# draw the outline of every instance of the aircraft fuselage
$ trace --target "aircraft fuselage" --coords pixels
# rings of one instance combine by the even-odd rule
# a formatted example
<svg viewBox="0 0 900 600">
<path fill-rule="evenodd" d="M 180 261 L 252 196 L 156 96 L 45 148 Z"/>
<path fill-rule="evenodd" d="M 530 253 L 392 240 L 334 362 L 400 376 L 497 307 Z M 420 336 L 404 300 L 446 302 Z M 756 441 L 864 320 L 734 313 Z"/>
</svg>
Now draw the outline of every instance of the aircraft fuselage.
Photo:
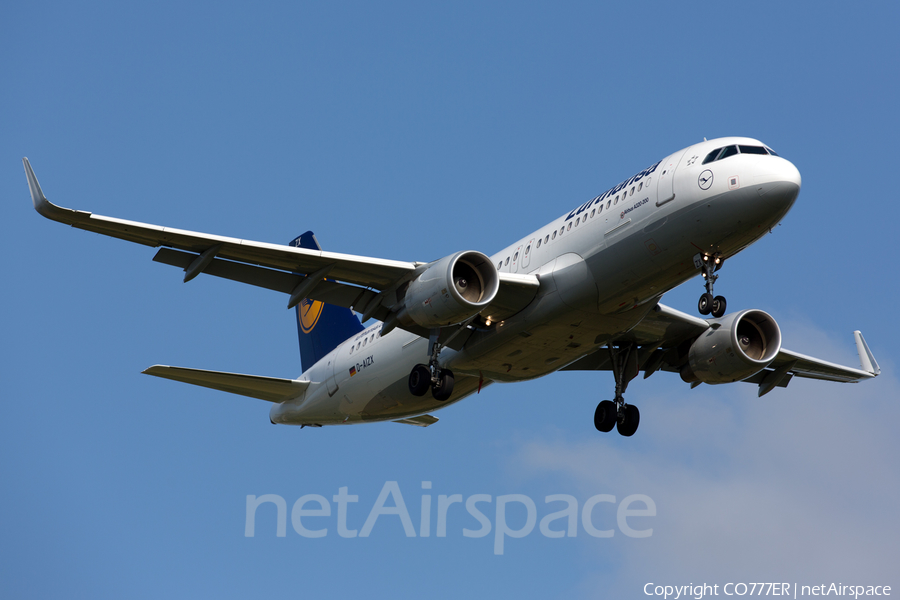
<svg viewBox="0 0 900 600">
<path fill-rule="evenodd" d="M 541 284 L 533 301 L 518 314 L 469 333 L 462 350 L 443 349 L 440 363 L 457 374 L 453 394 L 446 402 L 410 394 L 407 381 L 413 365 L 427 361 L 429 340 L 398 328 L 381 337 L 378 323 L 342 343 L 300 377 L 313 383 L 300 398 L 273 406 L 269 416 L 274 423 L 320 425 L 401 419 L 436 410 L 457 401 L 494 382 L 518 381 L 544 376 L 580 359 L 634 328 L 666 292 L 700 273 L 694 260 L 701 254 L 730 258 L 769 232 L 787 213 L 799 194 L 801 178 L 791 162 L 770 153 L 741 153 L 703 163 L 714 150 L 731 146 L 764 147 L 758 140 L 734 137 L 705 141 L 672 154 L 494 254 L 491 259 L 500 272 L 537 274 Z"/>
</svg>

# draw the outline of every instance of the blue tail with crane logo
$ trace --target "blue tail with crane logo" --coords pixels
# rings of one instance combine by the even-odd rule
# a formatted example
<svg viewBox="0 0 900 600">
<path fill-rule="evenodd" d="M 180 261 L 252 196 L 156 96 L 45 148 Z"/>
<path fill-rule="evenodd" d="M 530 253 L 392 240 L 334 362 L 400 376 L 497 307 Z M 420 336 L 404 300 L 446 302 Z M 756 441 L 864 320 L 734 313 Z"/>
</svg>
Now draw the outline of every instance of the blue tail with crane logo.
<svg viewBox="0 0 900 600">
<path fill-rule="evenodd" d="M 365 329 L 352 310 L 306 298 L 296 306 L 296 311 L 301 361 L 301 367 L 304 372 L 341 343 Z M 312 231 L 307 231 L 290 242 L 290 246 L 321 251 L 321 247 Z"/>
</svg>

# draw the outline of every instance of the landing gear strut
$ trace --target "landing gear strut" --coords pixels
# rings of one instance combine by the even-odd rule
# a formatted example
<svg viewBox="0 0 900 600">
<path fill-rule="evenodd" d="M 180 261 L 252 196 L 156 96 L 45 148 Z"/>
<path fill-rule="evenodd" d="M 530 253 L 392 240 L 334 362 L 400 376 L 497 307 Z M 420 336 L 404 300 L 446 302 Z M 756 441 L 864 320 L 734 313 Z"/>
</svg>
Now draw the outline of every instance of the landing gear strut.
<svg viewBox="0 0 900 600">
<path fill-rule="evenodd" d="M 637 348 L 632 345 L 617 348 L 610 344 L 609 349 L 612 368 L 615 379 L 615 399 L 601 401 L 595 411 L 594 420 L 595 428 L 602 432 L 609 432 L 615 426 L 620 435 L 630 437 L 636 432 L 640 419 L 639 411 L 636 406 L 625 403 L 623 395 L 628 383 L 637 373 Z"/>
<path fill-rule="evenodd" d="M 440 368 L 438 358 L 443 345 L 438 342 L 440 330 L 432 330 L 430 337 L 430 356 L 428 365 L 418 364 L 413 367 L 408 380 L 410 393 L 416 396 L 424 396 L 430 387 L 434 400 L 445 401 L 452 395 L 455 381 L 453 373 L 448 369 Z"/>
<path fill-rule="evenodd" d="M 719 270 L 725 261 L 718 252 L 712 255 L 703 254 L 700 259 L 702 274 L 705 281 L 706 293 L 702 294 L 698 302 L 698 310 L 702 316 L 712 314 L 713 317 L 718 318 L 725 314 L 727 304 L 726 299 L 722 296 L 714 296 L 713 288 L 715 282 L 719 276 L 714 273 Z"/>
</svg>

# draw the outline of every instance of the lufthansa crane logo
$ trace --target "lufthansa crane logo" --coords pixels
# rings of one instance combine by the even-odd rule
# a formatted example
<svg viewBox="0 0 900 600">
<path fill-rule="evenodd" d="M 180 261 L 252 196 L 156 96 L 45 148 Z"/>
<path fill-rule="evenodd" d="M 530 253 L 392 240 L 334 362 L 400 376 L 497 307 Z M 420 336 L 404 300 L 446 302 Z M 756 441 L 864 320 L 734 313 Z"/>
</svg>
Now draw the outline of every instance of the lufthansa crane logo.
<svg viewBox="0 0 900 600">
<path fill-rule="evenodd" d="M 299 321 L 302 331 L 307 334 L 312 331 L 320 317 L 323 309 L 323 302 L 319 301 L 314 301 L 307 298 L 302 300 L 298 307 Z"/>
<path fill-rule="evenodd" d="M 699 187 L 704 190 L 708 190 L 712 184 L 713 180 L 713 175 L 712 171 L 707 169 L 702 172 L 699 176 L 698 181 Z"/>
</svg>

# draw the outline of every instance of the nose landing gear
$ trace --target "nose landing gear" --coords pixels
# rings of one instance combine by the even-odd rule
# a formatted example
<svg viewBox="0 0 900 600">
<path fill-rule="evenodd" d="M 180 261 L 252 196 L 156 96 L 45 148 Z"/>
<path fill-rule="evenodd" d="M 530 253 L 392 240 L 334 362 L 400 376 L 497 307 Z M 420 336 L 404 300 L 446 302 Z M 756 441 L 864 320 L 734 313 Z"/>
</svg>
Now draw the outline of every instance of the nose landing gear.
<svg viewBox="0 0 900 600">
<path fill-rule="evenodd" d="M 615 399 L 601 401 L 595 410 L 594 423 L 597 430 L 605 433 L 611 431 L 614 426 L 621 436 L 630 437 L 636 432 L 640 419 L 640 413 L 636 406 L 625 403 L 623 395 L 628 383 L 637 373 L 638 369 L 636 348 L 632 345 L 617 348 L 610 344 L 609 348 L 611 363 L 616 385 L 615 390 Z"/>
<path fill-rule="evenodd" d="M 718 252 L 712 255 L 703 254 L 699 259 L 703 277 L 705 281 L 706 293 L 702 294 L 698 302 L 698 310 L 702 316 L 712 314 L 713 317 L 718 318 L 725 314 L 727 304 L 726 299 L 722 296 L 714 296 L 713 290 L 714 284 L 718 277 L 715 273 L 722 267 L 724 260 Z"/>
</svg>

